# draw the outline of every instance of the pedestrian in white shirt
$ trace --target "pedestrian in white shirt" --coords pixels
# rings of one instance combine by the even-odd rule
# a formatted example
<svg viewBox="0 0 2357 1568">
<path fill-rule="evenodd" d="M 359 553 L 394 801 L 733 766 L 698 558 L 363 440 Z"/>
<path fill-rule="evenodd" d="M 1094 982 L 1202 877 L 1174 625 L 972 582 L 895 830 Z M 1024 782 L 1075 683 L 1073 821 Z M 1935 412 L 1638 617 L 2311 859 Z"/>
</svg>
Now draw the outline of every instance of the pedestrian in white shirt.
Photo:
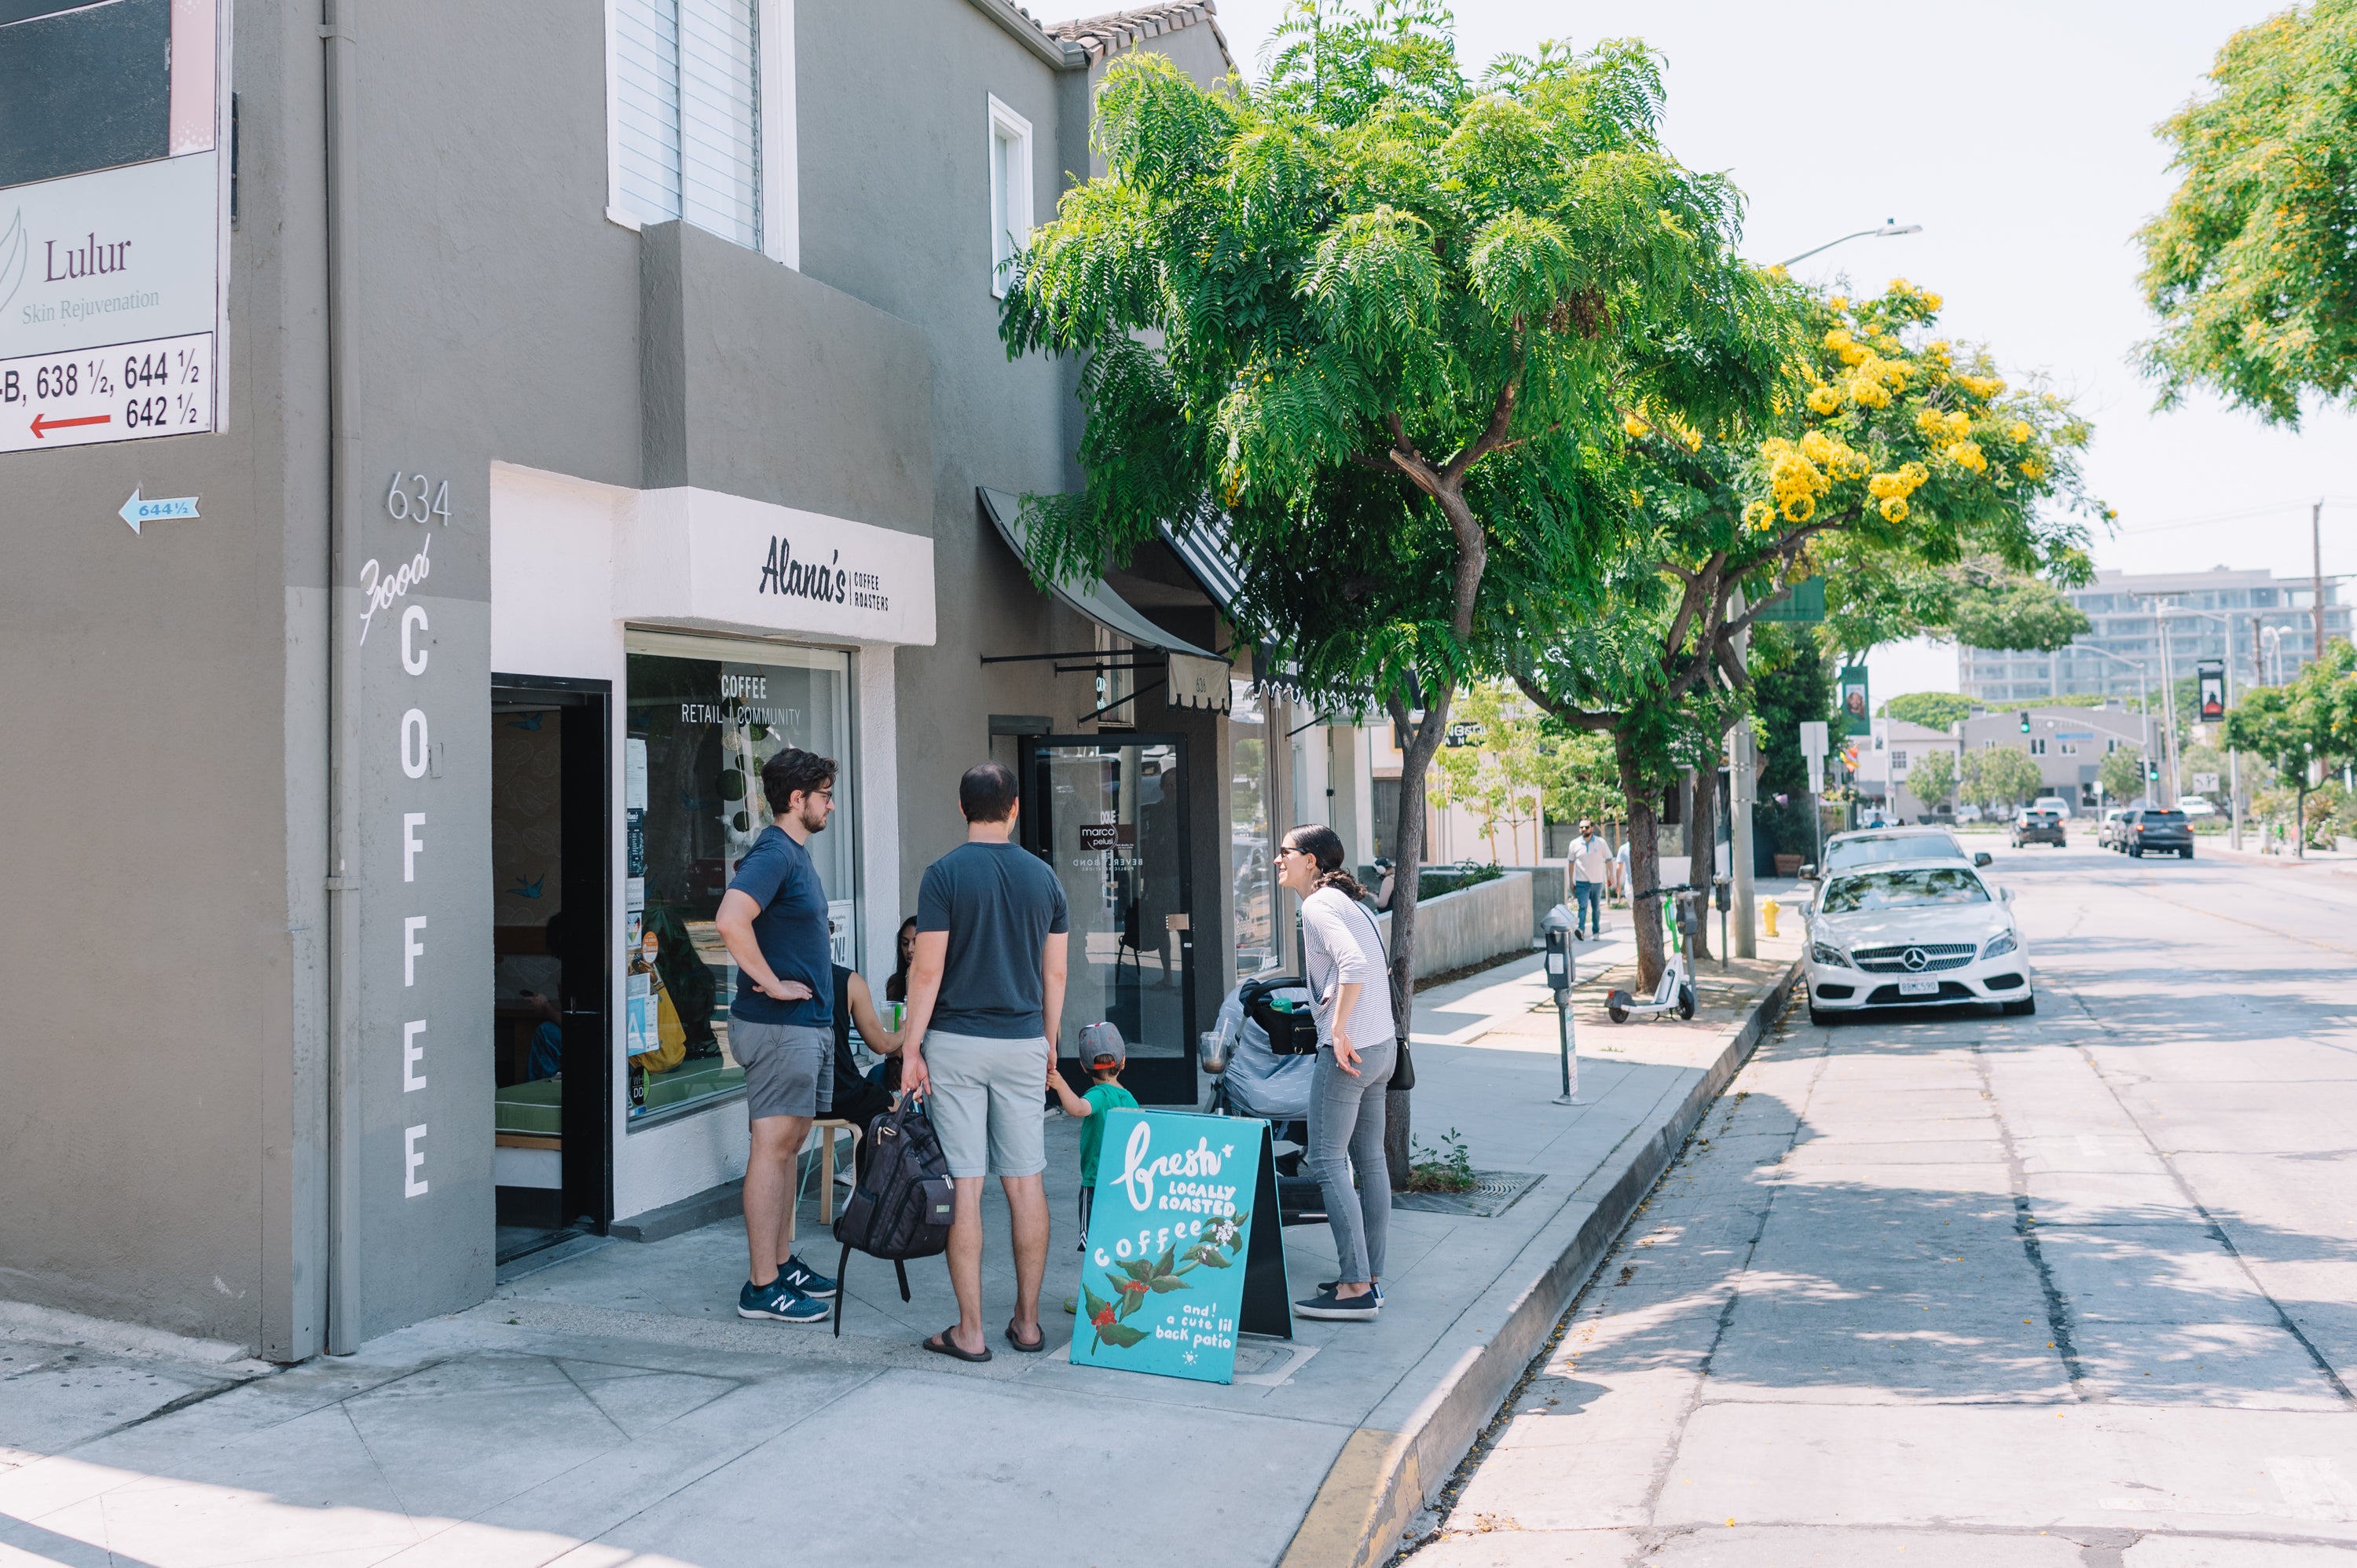
<svg viewBox="0 0 2357 1568">
<path fill-rule="evenodd" d="M 1611 851 L 1604 839 L 1596 833 L 1591 821 L 1582 820 L 1578 825 L 1578 835 L 1571 843 L 1568 857 L 1572 876 L 1575 905 L 1576 936 L 1582 940 L 1601 935 L 1603 899 Z"/>
<path fill-rule="evenodd" d="M 1398 1043 L 1383 949 L 1373 918 L 1360 901 L 1366 892 L 1342 866 L 1343 843 L 1329 826 L 1306 824 L 1288 831 L 1275 857 L 1279 884 L 1299 897 L 1305 971 L 1315 1003 L 1319 1045 L 1310 1090 L 1306 1164 L 1320 1186 L 1339 1262 L 1339 1277 L 1294 1307 L 1298 1316 L 1322 1319 L 1372 1321 L 1379 1313 L 1391 1195 L 1384 1148 L 1385 1090 L 1396 1060 Z"/>
</svg>

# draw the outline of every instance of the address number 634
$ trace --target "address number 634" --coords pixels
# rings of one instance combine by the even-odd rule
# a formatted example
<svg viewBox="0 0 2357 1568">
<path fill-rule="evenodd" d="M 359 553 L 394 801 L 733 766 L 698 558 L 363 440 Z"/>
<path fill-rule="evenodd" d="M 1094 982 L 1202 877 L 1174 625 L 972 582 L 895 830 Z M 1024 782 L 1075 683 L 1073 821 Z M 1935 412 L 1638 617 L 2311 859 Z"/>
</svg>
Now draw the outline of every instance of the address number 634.
<svg viewBox="0 0 2357 1568">
<path fill-rule="evenodd" d="M 450 516 L 447 479 L 435 482 L 423 473 L 405 474 L 396 471 L 392 478 L 385 502 L 387 512 L 396 520 L 431 524 L 437 517 L 447 527 Z"/>
</svg>

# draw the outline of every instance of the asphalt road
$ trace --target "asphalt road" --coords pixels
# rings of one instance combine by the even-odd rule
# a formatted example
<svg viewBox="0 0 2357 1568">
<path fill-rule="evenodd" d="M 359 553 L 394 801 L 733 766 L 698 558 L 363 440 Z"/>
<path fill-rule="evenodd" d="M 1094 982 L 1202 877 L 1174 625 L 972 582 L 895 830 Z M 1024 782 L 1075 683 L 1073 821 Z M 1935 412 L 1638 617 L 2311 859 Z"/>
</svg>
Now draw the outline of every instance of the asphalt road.
<svg viewBox="0 0 2357 1568">
<path fill-rule="evenodd" d="M 2070 848 L 1992 849 L 2029 940 L 2040 1006 L 2035 1017 L 1878 1015 L 1818 1028 L 1797 1007 L 1737 1079 L 1568 1317 L 1559 1343 L 1461 1476 L 1440 1538 L 1412 1554 L 1413 1568 L 1904 1564 L 1908 1568 L 2121 1564 L 2127 1568 L 2303 1568 L 2357 1563 L 2357 879 L 2217 859 L 2128 861 L 2074 838 Z"/>
</svg>

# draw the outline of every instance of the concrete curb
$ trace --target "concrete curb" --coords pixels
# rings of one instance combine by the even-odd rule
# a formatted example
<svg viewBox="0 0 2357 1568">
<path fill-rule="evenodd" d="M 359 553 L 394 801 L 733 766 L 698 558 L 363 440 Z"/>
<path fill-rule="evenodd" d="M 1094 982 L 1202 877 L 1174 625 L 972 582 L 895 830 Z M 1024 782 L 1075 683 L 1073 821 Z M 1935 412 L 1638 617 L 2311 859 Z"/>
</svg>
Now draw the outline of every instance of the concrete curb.
<svg viewBox="0 0 2357 1568">
<path fill-rule="evenodd" d="M 1575 1200 L 1531 1241 L 1506 1277 L 1488 1291 L 1401 1381 L 1401 1390 L 1428 1389 L 1400 1419 L 1384 1423 L 1384 1406 L 1347 1439 L 1280 1562 L 1280 1568 L 1374 1568 L 1391 1559 L 1412 1520 L 1456 1468 L 1609 1248 L 1771 1023 L 1781 1015 L 1802 966 L 1796 957 L 1781 977 L 1754 1001 L 1747 1016 L 1724 1032 L 1718 1054 L 1674 1114 L 1629 1155 L 1627 1164 L 1583 1215 Z"/>
</svg>

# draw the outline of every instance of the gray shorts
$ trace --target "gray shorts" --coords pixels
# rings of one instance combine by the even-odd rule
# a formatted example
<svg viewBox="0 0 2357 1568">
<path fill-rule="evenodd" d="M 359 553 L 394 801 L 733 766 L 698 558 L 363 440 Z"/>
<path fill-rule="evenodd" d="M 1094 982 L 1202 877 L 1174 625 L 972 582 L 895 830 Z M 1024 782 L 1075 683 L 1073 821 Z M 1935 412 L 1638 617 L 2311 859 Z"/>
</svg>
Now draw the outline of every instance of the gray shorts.
<svg viewBox="0 0 2357 1568">
<path fill-rule="evenodd" d="M 1050 1049 L 1046 1038 L 1006 1039 L 928 1032 L 920 1047 L 933 1087 L 926 1108 L 952 1177 L 1027 1176 L 1043 1173 L 1046 1162 L 1042 1121 Z"/>
<path fill-rule="evenodd" d="M 767 1024 L 732 1018 L 729 1026 L 729 1051 L 745 1072 L 748 1121 L 784 1116 L 820 1117 L 831 1111 L 833 1080 L 833 1031 L 814 1026 Z"/>
</svg>

